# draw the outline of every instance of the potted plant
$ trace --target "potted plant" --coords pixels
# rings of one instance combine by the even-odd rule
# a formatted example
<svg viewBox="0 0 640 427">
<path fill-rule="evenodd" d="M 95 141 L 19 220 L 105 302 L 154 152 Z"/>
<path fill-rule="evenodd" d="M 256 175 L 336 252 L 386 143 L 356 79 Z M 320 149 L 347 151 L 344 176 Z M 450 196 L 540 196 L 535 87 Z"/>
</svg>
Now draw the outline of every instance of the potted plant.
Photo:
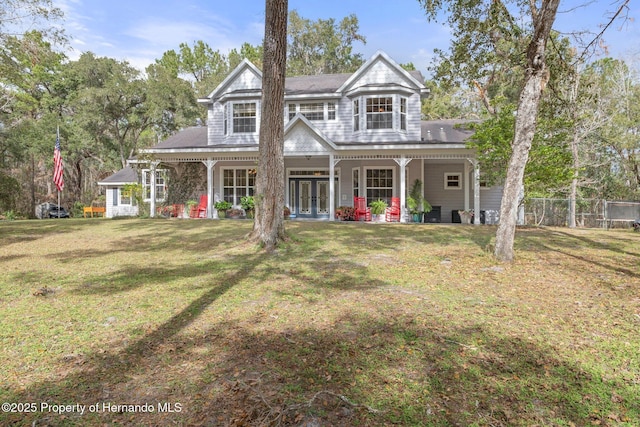
<svg viewBox="0 0 640 427">
<path fill-rule="evenodd" d="M 471 222 L 474 216 L 474 211 L 472 210 L 459 210 L 458 213 L 460 217 L 462 225 L 463 224 L 471 224 Z"/>
<path fill-rule="evenodd" d="M 407 199 L 407 206 L 412 217 L 413 222 L 422 222 L 422 217 L 424 213 L 430 212 L 432 208 L 430 204 L 424 198 L 422 190 L 422 182 L 420 179 L 416 179 L 413 184 L 409 192 L 409 195 Z"/>
<path fill-rule="evenodd" d="M 371 202 L 370 201 L 371 213 L 373 215 L 375 215 L 375 220 L 379 221 L 384 220 L 384 214 L 386 209 L 388 205 L 386 201 L 381 199 L 379 199 Z"/>
<path fill-rule="evenodd" d="M 217 210 L 218 214 L 218 218 L 225 218 L 226 214 L 226 211 L 232 207 L 232 205 L 230 202 L 223 200 L 219 200 L 214 203 L 214 208 Z"/>
<path fill-rule="evenodd" d="M 231 219 L 238 219 L 242 217 L 244 213 L 245 212 L 241 209 L 235 208 L 230 208 L 232 209 L 228 209 L 225 213 L 225 217 Z"/>
<path fill-rule="evenodd" d="M 197 206 L 198 202 L 192 198 L 185 203 L 186 207 L 186 211 L 189 216 L 195 206 Z"/>
<path fill-rule="evenodd" d="M 253 196 L 244 196 L 242 197 L 241 198 L 241 206 L 244 211 L 247 218 L 254 218 L 255 204 L 255 200 Z"/>
</svg>

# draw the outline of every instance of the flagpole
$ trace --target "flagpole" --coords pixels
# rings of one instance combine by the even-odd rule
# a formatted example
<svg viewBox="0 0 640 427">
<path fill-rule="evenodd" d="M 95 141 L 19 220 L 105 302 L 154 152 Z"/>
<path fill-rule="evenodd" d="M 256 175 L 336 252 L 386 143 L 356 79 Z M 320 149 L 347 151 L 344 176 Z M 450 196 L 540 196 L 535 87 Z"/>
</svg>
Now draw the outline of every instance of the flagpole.
<svg viewBox="0 0 640 427">
<path fill-rule="evenodd" d="M 60 203 L 61 195 L 61 190 L 56 187 L 58 191 L 57 192 L 57 199 L 58 210 L 57 208 L 58 214 L 58 219 L 60 219 L 60 215 L 61 207 Z M 59 141 L 59 124 L 57 127 L 57 141 Z"/>
</svg>

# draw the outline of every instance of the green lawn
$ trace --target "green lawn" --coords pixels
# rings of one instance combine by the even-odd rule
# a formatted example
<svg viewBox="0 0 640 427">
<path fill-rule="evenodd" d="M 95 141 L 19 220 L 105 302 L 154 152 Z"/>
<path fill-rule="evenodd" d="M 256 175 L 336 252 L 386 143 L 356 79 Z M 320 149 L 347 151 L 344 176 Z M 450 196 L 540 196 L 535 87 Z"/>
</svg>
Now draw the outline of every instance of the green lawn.
<svg viewBox="0 0 640 427">
<path fill-rule="evenodd" d="M 624 230 L 519 229 L 516 240 L 517 261 L 512 264 L 496 263 L 491 254 L 496 228 L 485 226 L 287 222 L 289 241 L 274 254 L 266 254 L 243 240 L 253 224 L 243 220 L 136 220 L 75 219 L 0 222 L 0 402 L 12 403 L 0 412 L 0 425 L 100 426 L 107 425 L 300 425 L 531 426 L 640 426 L 640 234 Z"/>
</svg>

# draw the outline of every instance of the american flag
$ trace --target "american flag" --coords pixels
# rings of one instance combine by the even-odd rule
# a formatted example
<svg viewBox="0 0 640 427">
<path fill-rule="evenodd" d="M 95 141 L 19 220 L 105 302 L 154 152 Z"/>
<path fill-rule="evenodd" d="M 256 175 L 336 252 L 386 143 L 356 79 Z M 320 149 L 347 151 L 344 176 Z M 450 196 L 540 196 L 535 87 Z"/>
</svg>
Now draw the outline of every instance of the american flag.
<svg viewBox="0 0 640 427">
<path fill-rule="evenodd" d="M 55 146 L 54 155 L 54 170 L 53 181 L 58 191 L 62 191 L 64 187 L 63 168 L 64 170 L 62 161 L 60 143 L 59 138 L 59 134 L 57 134 L 56 142 Z"/>
</svg>

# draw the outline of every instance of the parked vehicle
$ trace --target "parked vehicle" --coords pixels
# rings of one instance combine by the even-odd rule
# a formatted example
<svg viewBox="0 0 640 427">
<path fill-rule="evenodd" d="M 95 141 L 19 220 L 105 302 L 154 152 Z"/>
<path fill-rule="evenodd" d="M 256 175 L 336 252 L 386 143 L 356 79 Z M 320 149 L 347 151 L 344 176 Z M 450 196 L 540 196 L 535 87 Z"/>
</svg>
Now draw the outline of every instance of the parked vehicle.
<svg viewBox="0 0 640 427">
<path fill-rule="evenodd" d="M 56 205 L 51 205 L 48 210 L 48 218 L 69 218 L 69 214 L 65 209 L 65 208 L 60 206 L 60 207 Z"/>
</svg>

